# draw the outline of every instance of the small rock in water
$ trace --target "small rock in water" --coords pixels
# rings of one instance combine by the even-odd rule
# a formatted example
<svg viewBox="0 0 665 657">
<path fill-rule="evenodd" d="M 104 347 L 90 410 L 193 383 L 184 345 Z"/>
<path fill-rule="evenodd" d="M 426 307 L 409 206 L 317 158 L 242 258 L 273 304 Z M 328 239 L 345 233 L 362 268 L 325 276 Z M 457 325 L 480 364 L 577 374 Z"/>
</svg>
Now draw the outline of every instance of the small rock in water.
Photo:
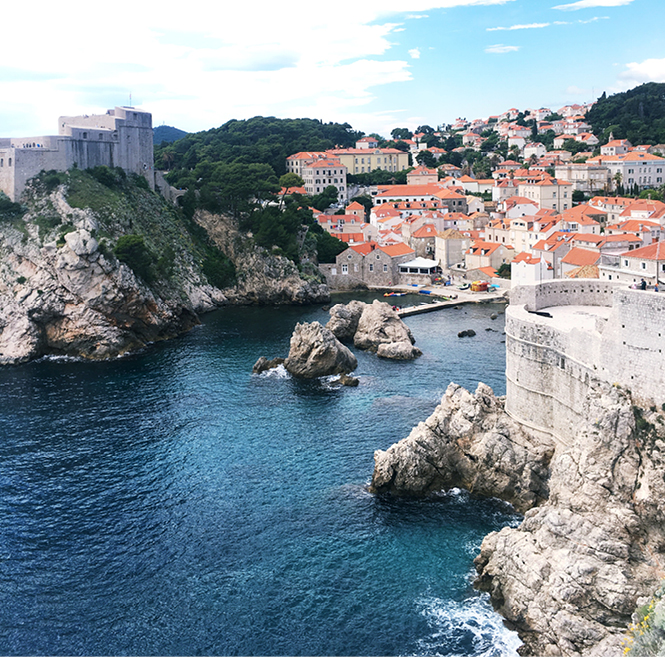
<svg viewBox="0 0 665 657">
<path fill-rule="evenodd" d="M 458 334 L 458 338 L 471 337 L 472 337 L 476 335 L 475 331 L 472 329 L 467 329 L 469 330 L 464 330 L 459 332 Z"/>
<path fill-rule="evenodd" d="M 280 358 L 278 357 L 270 360 L 262 356 L 257 361 L 253 366 L 252 373 L 259 374 L 267 370 L 275 368 L 284 363 L 285 358 Z"/>
<path fill-rule="evenodd" d="M 327 312 L 330 310 L 330 306 L 325 305 L 321 307 L 321 310 Z"/>
<path fill-rule="evenodd" d="M 485 331 L 490 332 L 496 332 L 496 330 L 491 328 L 486 328 Z"/>
<path fill-rule="evenodd" d="M 350 387 L 357 387 L 359 384 L 359 379 L 346 374 L 342 374 L 337 381 L 342 385 Z"/>
<path fill-rule="evenodd" d="M 490 319 L 495 320 L 498 318 L 498 314 L 497 313 L 493 313 L 490 315 Z"/>
</svg>

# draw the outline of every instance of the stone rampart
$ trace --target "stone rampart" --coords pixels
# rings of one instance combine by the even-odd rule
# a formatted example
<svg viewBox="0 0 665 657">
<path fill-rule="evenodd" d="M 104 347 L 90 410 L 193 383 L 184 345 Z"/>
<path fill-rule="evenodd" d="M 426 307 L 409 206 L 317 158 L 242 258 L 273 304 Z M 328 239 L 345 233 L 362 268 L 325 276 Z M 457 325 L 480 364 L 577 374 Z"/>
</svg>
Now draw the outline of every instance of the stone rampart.
<svg viewBox="0 0 665 657">
<path fill-rule="evenodd" d="M 511 303 L 506 312 L 506 367 L 507 387 L 506 410 L 511 416 L 535 430 L 551 435 L 564 444 L 570 444 L 584 415 L 584 402 L 590 381 L 595 378 L 627 388 L 647 406 L 665 402 L 665 294 L 628 289 L 597 281 L 553 281 L 546 283 L 518 287 L 511 294 Z M 552 317 L 541 316 L 532 311 L 548 312 Z"/>
<path fill-rule="evenodd" d="M 546 307 L 578 305 L 583 306 L 613 306 L 612 296 L 617 286 L 609 281 L 602 281 L 590 279 L 569 280 L 554 280 L 535 284 L 518 286 L 511 291 L 511 305 L 521 305 L 526 306 L 528 310 L 536 311 Z"/>
</svg>

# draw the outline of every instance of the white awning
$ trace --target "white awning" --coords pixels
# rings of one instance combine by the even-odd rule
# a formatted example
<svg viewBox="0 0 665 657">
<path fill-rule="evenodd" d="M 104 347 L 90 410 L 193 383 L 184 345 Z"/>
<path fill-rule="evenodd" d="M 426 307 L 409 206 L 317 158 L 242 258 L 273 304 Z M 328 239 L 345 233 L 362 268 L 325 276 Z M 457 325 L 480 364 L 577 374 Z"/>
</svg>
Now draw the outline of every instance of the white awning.
<svg viewBox="0 0 665 657">
<path fill-rule="evenodd" d="M 404 268 L 431 269 L 438 267 L 439 265 L 438 261 L 433 260 L 421 257 L 420 257 L 408 262 L 400 263 L 399 267 Z"/>
</svg>

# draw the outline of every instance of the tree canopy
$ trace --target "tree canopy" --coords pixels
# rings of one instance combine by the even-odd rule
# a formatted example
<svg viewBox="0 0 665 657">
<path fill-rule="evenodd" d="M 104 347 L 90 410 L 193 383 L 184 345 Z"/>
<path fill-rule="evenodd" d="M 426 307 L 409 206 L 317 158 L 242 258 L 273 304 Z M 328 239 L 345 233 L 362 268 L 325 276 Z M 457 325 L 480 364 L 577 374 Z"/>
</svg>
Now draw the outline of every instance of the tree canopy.
<svg viewBox="0 0 665 657">
<path fill-rule="evenodd" d="M 587 118 L 593 128 L 594 133 L 604 142 L 608 140 L 611 132 L 616 139 L 628 139 L 633 145 L 665 143 L 665 83 L 650 82 L 625 92 L 614 94 L 609 97 L 604 93 L 588 113 Z"/>
</svg>

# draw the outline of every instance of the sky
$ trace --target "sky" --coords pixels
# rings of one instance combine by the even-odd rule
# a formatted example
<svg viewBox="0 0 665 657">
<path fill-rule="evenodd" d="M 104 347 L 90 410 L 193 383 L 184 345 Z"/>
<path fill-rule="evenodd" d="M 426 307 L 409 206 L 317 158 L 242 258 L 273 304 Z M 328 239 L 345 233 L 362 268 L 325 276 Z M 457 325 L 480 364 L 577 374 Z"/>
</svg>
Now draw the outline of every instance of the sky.
<svg viewBox="0 0 665 657">
<path fill-rule="evenodd" d="M 350 123 L 354 129 L 388 135 L 392 128 L 451 123 L 457 118 L 485 118 L 512 108 L 559 108 L 566 104 L 586 102 L 651 81 L 665 82 L 665 1 L 657 0 L 345 0 L 297 2 L 178 0 L 91 3 L 83 0 L 37 1 L 3 6 L 3 61 L 0 67 L 0 137 L 56 134 L 58 116 L 101 113 L 115 106 L 132 105 L 153 113 L 153 126 L 170 125 L 191 132 L 217 127 L 229 120 L 263 116 L 316 119 Z"/>
</svg>

